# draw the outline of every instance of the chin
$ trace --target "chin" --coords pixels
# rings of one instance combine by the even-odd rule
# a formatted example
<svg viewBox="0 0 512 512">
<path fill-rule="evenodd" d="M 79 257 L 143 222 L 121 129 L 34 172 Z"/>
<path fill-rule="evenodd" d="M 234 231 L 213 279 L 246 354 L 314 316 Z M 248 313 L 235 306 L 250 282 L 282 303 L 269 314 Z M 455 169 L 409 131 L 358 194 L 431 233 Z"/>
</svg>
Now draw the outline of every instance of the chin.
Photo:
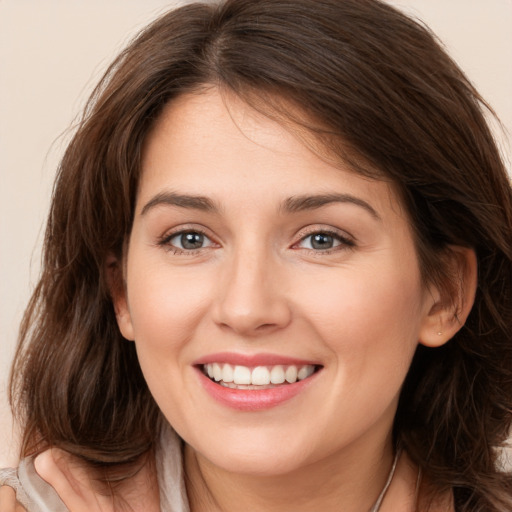
<svg viewBox="0 0 512 512">
<path fill-rule="evenodd" d="M 305 461 L 296 459 L 298 457 L 289 457 L 281 453 L 276 456 L 275 452 L 271 454 L 266 451 L 261 451 L 257 454 L 237 454 L 215 457 L 210 462 L 226 471 L 240 475 L 263 477 L 276 477 L 291 473 L 306 465 Z"/>
<path fill-rule="evenodd" d="M 264 440 L 259 435 L 257 439 L 249 439 L 251 435 L 222 440 L 218 438 L 215 442 L 203 443 L 196 447 L 191 446 L 200 456 L 206 459 L 215 466 L 229 472 L 242 475 L 265 476 L 276 476 L 290 473 L 310 463 L 309 451 L 303 448 L 309 444 L 291 439 L 283 440 L 279 437 Z"/>
</svg>

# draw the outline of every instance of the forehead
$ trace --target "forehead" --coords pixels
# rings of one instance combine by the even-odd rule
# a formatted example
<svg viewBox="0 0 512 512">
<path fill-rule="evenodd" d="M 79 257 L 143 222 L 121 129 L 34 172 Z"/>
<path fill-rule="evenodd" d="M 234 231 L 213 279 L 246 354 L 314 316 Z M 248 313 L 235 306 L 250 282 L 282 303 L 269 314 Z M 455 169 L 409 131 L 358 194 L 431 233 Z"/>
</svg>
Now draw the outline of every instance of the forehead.
<svg viewBox="0 0 512 512">
<path fill-rule="evenodd" d="M 362 193 L 386 208 L 391 205 L 401 215 L 400 202 L 392 184 L 361 175 L 339 157 L 334 159 L 333 154 L 321 146 L 317 136 L 290 122 L 274 119 L 257 110 L 232 94 L 223 94 L 215 88 L 199 94 L 188 94 L 180 96 L 167 105 L 148 136 L 144 147 L 139 195 L 145 197 L 159 187 L 185 189 L 190 193 L 212 195 L 228 192 L 239 193 L 242 189 L 245 197 L 262 195 L 261 187 L 292 196 L 308 190 L 318 193 L 330 193 L 332 187 L 340 186 L 350 192 Z"/>
</svg>

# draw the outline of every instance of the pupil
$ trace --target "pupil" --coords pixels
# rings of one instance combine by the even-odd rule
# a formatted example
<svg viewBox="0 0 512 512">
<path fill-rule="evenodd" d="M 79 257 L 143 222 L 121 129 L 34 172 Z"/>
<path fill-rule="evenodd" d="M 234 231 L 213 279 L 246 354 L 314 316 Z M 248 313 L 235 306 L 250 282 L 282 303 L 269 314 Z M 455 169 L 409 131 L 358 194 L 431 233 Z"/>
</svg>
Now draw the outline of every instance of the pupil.
<svg viewBox="0 0 512 512">
<path fill-rule="evenodd" d="M 329 235 L 325 234 L 317 234 L 313 236 L 312 241 L 312 247 L 315 249 L 328 249 L 333 247 L 333 237 Z"/>
<path fill-rule="evenodd" d="M 192 233 L 186 233 L 181 235 L 181 243 L 183 248 L 188 249 L 194 249 L 201 248 L 203 244 L 204 240 L 204 236 L 200 233 L 196 233 L 190 232 Z"/>
</svg>

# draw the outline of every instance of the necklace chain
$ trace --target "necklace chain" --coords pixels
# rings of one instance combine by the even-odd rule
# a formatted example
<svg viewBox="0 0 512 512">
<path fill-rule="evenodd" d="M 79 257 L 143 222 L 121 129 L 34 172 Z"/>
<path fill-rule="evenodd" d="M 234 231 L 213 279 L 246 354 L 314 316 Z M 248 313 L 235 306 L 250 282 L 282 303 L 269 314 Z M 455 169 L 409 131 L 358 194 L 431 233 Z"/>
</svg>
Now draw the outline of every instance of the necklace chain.
<svg viewBox="0 0 512 512">
<path fill-rule="evenodd" d="M 379 512 L 381 505 L 393 479 L 401 451 L 397 450 L 391 469 L 386 482 L 375 503 L 368 512 Z"/>
</svg>

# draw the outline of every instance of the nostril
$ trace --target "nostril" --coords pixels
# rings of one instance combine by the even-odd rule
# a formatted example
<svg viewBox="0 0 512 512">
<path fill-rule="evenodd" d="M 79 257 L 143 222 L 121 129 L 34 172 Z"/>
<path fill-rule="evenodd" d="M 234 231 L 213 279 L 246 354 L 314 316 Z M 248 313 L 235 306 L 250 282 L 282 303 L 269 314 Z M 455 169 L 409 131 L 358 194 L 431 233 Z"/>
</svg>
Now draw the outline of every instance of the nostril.
<svg viewBox="0 0 512 512">
<path fill-rule="evenodd" d="M 257 327 L 256 330 L 261 331 L 269 330 L 275 328 L 276 326 L 276 324 L 269 323 L 265 323 Z"/>
</svg>

